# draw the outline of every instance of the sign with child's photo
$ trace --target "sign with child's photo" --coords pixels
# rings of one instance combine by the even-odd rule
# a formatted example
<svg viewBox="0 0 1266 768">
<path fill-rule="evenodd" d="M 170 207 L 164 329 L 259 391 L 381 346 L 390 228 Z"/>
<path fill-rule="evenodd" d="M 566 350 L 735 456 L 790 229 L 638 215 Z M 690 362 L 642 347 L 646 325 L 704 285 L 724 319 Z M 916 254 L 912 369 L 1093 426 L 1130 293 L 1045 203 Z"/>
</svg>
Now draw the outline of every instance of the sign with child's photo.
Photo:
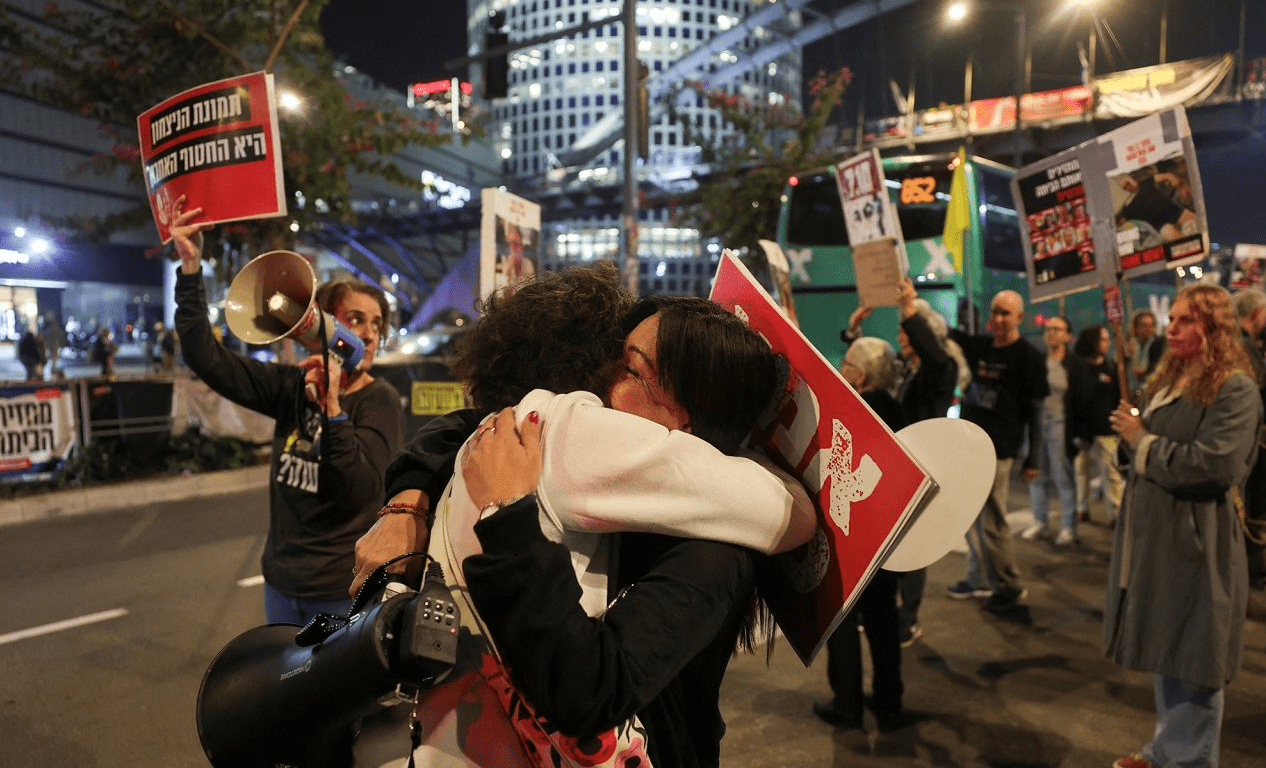
<svg viewBox="0 0 1266 768">
<path fill-rule="evenodd" d="M 887 556 L 914 513 L 935 490 L 937 484 L 881 420 L 811 343 L 793 326 L 739 260 L 728 251 L 723 255 L 710 298 L 741 318 L 791 364 L 784 396 L 755 429 L 751 443 L 802 482 L 819 511 L 819 529 L 813 540 L 794 551 L 768 559 L 770 568 L 762 577 L 760 589 L 782 631 L 803 662 L 808 666 Z"/>
<path fill-rule="evenodd" d="M 277 216 L 287 214 L 273 74 L 259 72 L 201 85 L 170 98 L 139 115 L 137 120 L 144 179 L 161 242 L 170 242 L 169 217 L 173 203 L 183 195 L 188 199 L 185 208 L 200 207 L 205 211 L 198 221 L 211 224 Z"/>
</svg>

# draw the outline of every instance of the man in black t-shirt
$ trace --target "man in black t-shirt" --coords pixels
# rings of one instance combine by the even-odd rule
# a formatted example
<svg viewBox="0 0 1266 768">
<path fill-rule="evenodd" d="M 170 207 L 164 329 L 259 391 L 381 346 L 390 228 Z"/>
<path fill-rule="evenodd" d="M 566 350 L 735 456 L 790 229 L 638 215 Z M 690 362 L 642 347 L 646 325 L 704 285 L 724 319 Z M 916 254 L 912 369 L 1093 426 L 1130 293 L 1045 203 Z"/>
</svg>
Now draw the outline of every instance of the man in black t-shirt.
<svg viewBox="0 0 1266 768">
<path fill-rule="evenodd" d="M 1042 445 L 1040 426 L 1041 401 L 1049 392 L 1044 358 L 1041 353 L 1018 333 L 1024 309 L 1022 296 L 1013 291 L 1001 291 L 992 299 L 987 335 L 971 335 L 956 329 L 951 331 L 952 338 L 961 346 L 972 374 L 972 381 L 964 395 L 961 417 L 981 427 L 990 437 L 996 451 L 997 465 L 993 486 L 981 512 L 968 534 L 969 548 L 968 570 L 965 579 L 947 588 L 952 598 L 987 597 L 985 609 L 1004 614 L 1018 607 L 1024 595 L 1019 579 L 1006 515 L 1010 476 L 1028 428 L 1028 455 L 1024 458 L 1023 475 L 1027 483 L 1037 476 Z"/>
</svg>

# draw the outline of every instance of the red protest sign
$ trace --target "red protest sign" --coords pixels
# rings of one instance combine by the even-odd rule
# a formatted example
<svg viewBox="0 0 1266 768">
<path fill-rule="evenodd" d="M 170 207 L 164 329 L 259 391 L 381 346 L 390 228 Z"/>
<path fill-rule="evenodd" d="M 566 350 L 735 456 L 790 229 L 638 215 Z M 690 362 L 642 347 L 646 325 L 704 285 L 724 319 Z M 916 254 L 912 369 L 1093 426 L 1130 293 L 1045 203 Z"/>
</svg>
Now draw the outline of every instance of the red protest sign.
<svg viewBox="0 0 1266 768">
<path fill-rule="evenodd" d="M 761 592 L 792 647 L 807 666 L 895 544 L 907 521 L 936 487 L 929 475 L 837 371 L 789 321 L 741 263 L 728 252 L 723 256 L 710 298 L 741 317 L 790 362 L 791 372 L 786 395 L 774 414 L 754 431 L 752 442 L 802 481 L 819 510 L 819 530 L 813 541 L 798 550 L 769 559 L 773 578 L 762 579 Z"/>
<path fill-rule="evenodd" d="M 198 220 L 214 223 L 285 215 L 287 211 L 284 187 L 273 75 L 261 72 L 201 85 L 165 100 L 137 117 L 144 176 L 151 207 L 162 243 L 169 242 L 168 217 L 172 204 L 183 194 L 187 199 L 186 208 L 203 207 L 204 215 Z"/>
</svg>

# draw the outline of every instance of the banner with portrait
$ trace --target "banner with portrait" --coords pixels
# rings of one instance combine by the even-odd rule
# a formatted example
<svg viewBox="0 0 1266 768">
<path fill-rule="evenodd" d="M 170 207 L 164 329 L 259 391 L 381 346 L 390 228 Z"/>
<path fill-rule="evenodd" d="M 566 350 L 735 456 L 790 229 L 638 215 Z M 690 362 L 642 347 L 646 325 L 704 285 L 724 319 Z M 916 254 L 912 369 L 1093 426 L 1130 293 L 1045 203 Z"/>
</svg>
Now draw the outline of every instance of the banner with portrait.
<svg viewBox="0 0 1266 768">
<path fill-rule="evenodd" d="M 1184 109 L 1179 108 L 1148 116 L 1019 170 L 1012 184 L 1026 257 L 1030 301 L 1039 301 L 1118 281 L 1118 271 L 1126 276 L 1146 274 L 1202 261 L 1209 255 L 1208 228 L 1194 145 Z"/>
<path fill-rule="evenodd" d="M 534 274 L 540 265 L 541 229 L 540 205 L 529 200 L 497 188 L 486 188 L 481 191 L 481 233 L 479 283 L 479 297 L 481 301 L 499 290 L 513 291 L 516 283 Z"/>
<path fill-rule="evenodd" d="M 199 222 L 216 223 L 279 216 L 287 214 L 273 74 L 259 72 L 205 84 L 170 97 L 137 117 L 144 181 L 161 242 L 170 242 L 169 211 L 181 194 L 187 197 L 186 209 L 200 206 L 204 211 Z"/>
<path fill-rule="evenodd" d="M 1093 287 L 1102 282 L 1091 226 L 1090 213 L 1080 160 L 1075 150 L 1069 150 L 1023 169 L 1014 181 L 1014 195 L 1024 237 L 1030 301 L 1036 301 Z"/>
</svg>

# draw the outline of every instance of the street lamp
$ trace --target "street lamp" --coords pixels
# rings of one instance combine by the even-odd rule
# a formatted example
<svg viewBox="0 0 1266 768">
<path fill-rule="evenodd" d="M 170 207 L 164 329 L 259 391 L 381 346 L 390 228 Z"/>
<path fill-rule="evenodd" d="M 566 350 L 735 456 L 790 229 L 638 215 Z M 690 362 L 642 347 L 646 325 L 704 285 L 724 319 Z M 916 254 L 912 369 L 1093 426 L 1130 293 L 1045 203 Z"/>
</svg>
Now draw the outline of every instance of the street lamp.
<svg viewBox="0 0 1266 768">
<path fill-rule="evenodd" d="M 1007 3 L 982 5 L 981 10 L 999 10 L 1013 13 L 1016 26 L 1016 48 L 1013 164 L 1018 169 L 1023 163 L 1023 140 L 1021 118 L 1021 99 L 1026 90 L 1028 69 L 1027 12 L 1023 0 Z M 975 8 L 975 4 L 962 0 L 956 0 L 945 7 L 945 21 L 952 26 L 963 23 Z M 970 137 L 970 114 L 973 56 L 970 42 L 964 77 L 964 106 L 968 113 L 968 133 Z M 1072 0 L 1079 3 L 1083 0 Z"/>
</svg>

